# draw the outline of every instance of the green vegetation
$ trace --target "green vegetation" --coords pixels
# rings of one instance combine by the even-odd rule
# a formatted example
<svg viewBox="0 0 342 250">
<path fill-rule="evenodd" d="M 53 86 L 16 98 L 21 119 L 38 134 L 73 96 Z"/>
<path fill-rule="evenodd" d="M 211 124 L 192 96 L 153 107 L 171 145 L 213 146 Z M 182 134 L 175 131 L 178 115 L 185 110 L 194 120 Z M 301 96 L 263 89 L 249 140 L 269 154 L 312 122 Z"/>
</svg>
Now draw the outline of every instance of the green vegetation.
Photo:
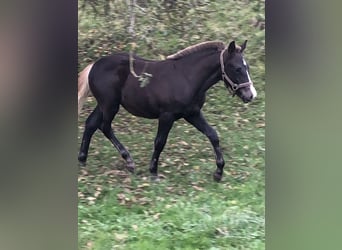
<svg viewBox="0 0 342 250">
<path fill-rule="evenodd" d="M 145 11 L 145 15 L 137 10 L 135 27 L 137 48 L 136 53 L 144 57 L 158 59 L 192 44 L 209 40 L 220 40 L 228 42 L 234 39 L 239 43 L 249 39 L 245 56 L 250 65 L 251 75 L 258 93 L 257 99 L 249 104 L 244 104 L 237 98 L 231 98 L 221 82 L 209 90 L 203 111 L 208 121 L 218 132 L 226 162 L 222 183 L 215 183 L 212 178 L 212 174 L 216 168 L 214 154 L 208 139 L 183 120 L 177 121 L 170 133 L 168 142 L 160 158 L 159 174 L 164 178 L 159 182 L 150 182 L 148 168 L 153 146 L 153 142 L 157 127 L 157 121 L 134 117 L 121 108 L 113 123 L 113 127 L 118 137 L 130 151 L 137 166 L 136 174 L 132 175 L 126 171 L 124 162 L 108 140 L 99 132 L 95 133 L 90 148 L 87 166 L 79 169 L 79 249 L 94 249 L 98 250 L 121 249 L 143 250 L 158 249 L 209 249 L 213 250 L 240 249 L 265 249 L 264 204 L 264 158 L 265 100 L 264 89 L 265 85 L 264 58 L 264 1 L 235 1 L 231 0 L 209 1 L 136 1 Z M 130 50 L 128 44 L 133 39 L 127 36 L 128 18 L 128 8 L 125 1 L 113 1 L 97 0 L 96 13 L 88 3 L 82 9 L 83 1 L 79 1 L 79 69 L 101 56 L 120 50 Z M 96 104 L 90 96 L 79 119 L 79 143 L 81 139 L 85 119 Z M 107 2 L 111 5 L 107 9 L 103 7 Z M 179 21 L 176 16 L 183 17 Z"/>
</svg>

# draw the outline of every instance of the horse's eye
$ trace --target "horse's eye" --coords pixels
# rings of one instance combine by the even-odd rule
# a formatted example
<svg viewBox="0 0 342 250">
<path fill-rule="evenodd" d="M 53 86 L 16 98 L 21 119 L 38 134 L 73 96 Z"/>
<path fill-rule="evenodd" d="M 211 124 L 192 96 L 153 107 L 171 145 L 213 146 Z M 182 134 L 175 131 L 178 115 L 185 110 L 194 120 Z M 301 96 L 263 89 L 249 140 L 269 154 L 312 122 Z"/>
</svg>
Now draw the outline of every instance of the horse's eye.
<svg viewBox="0 0 342 250">
<path fill-rule="evenodd" d="M 242 68 L 240 67 L 238 68 L 237 68 L 234 70 L 238 73 L 241 73 L 242 72 Z"/>
</svg>

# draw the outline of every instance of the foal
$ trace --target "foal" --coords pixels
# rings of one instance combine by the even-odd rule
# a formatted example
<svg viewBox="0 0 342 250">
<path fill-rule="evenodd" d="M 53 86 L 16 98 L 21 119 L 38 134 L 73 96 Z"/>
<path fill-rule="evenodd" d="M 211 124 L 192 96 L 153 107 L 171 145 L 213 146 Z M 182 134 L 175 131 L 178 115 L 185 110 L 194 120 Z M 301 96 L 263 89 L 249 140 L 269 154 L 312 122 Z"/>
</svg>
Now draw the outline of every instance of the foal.
<svg viewBox="0 0 342 250">
<path fill-rule="evenodd" d="M 252 101 L 257 95 L 249 74 L 249 68 L 243 56 L 247 41 L 240 46 L 236 46 L 233 40 L 226 48 L 223 42 L 206 42 L 194 45 L 168 56 L 166 60 L 159 61 L 147 60 L 136 56 L 130 61 L 129 53 L 118 53 L 101 58 L 94 63 L 87 66 L 79 75 L 78 92 L 79 114 L 86 97 L 92 92 L 97 101 L 97 105 L 93 112 L 87 118 L 78 159 L 81 164 L 85 164 L 87 158 L 90 141 L 93 134 L 98 128 L 109 139 L 125 160 L 129 171 L 134 172 L 135 165 L 130 154 L 117 138 L 110 126 L 121 104 L 129 112 L 136 116 L 152 119 L 158 119 L 158 129 L 154 144 L 154 149 L 150 163 L 150 172 L 153 178 L 157 178 L 159 156 L 165 146 L 169 132 L 176 120 L 183 118 L 208 137 L 215 151 L 217 168 L 214 174 L 214 180 L 220 181 L 223 173 L 224 161 L 219 144 L 219 139 L 216 132 L 206 121 L 201 111 L 205 100 L 206 91 L 221 79 L 227 88 L 233 95 L 237 95 L 245 103 Z M 129 71 L 132 66 L 136 72 L 147 73 L 152 75 L 147 85 L 142 87 L 136 77 Z"/>
</svg>

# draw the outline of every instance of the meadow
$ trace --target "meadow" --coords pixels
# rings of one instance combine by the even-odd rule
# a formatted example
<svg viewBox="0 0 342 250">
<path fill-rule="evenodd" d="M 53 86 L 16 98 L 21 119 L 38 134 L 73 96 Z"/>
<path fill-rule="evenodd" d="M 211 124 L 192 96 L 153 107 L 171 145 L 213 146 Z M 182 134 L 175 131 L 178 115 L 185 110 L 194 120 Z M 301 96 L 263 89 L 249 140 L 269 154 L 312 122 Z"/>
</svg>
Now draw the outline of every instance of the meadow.
<svg viewBox="0 0 342 250">
<path fill-rule="evenodd" d="M 79 207 L 78 205 L 79 249 L 94 249 L 98 250 L 121 249 L 135 250 L 166 249 L 208 249 L 212 250 L 239 249 L 265 249 L 265 92 L 264 47 L 264 33 L 260 33 L 260 27 L 255 28 L 255 32 L 246 24 L 246 30 L 241 29 L 244 18 L 238 19 L 239 15 L 245 18 L 246 10 L 253 14 L 247 18 L 261 15 L 251 6 L 245 6 L 247 1 L 241 1 L 238 11 L 226 19 L 236 18 L 236 26 L 230 21 L 232 34 L 241 38 L 237 43 L 242 43 L 246 35 L 250 42 L 244 55 L 250 66 L 251 76 L 259 95 L 252 103 L 245 104 L 236 97 L 230 96 L 221 81 L 208 91 L 203 112 L 207 120 L 218 132 L 226 164 L 222 181 L 218 183 L 213 181 L 212 174 L 216 168 L 214 153 L 207 138 L 183 120 L 176 121 L 170 133 L 168 141 L 160 157 L 159 172 L 162 181 L 156 182 L 150 181 L 148 168 L 158 121 L 134 117 L 121 108 L 112 125 L 117 136 L 130 152 L 136 164 L 136 174 L 130 174 L 125 168 L 125 163 L 110 142 L 98 130 L 94 135 L 90 147 L 87 165 L 79 168 L 78 189 Z M 201 29 L 197 30 L 199 36 L 193 41 L 185 41 L 167 46 L 168 39 L 164 36 L 160 43 L 165 43 L 164 50 L 156 49 L 158 57 L 204 40 L 221 38 L 220 32 L 214 32 L 218 25 L 222 30 L 226 26 L 224 11 L 218 9 L 216 13 L 211 13 L 219 19 L 208 18 L 205 25 L 212 28 L 206 35 L 200 36 Z M 108 53 L 109 48 L 103 48 L 96 53 L 85 44 L 89 41 L 89 27 L 92 18 L 81 15 L 79 30 L 80 43 L 79 60 L 80 69 L 98 56 Z M 78 140 L 80 145 L 85 120 L 96 104 L 94 97 L 89 97 L 79 118 L 79 127 Z M 142 40 L 137 51 L 144 57 L 156 59 L 153 51 L 149 51 Z M 235 1 L 216 1 L 209 7 L 213 9 L 223 3 L 228 10 L 228 4 Z M 94 20 L 94 27 L 101 22 L 101 17 Z M 150 36 L 157 40 L 160 33 Z M 229 39 L 229 34 L 219 40 Z M 91 50 L 93 54 L 87 54 L 85 50 Z M 124 44 L 122 39 L 115 44 Z"/>
</svg>

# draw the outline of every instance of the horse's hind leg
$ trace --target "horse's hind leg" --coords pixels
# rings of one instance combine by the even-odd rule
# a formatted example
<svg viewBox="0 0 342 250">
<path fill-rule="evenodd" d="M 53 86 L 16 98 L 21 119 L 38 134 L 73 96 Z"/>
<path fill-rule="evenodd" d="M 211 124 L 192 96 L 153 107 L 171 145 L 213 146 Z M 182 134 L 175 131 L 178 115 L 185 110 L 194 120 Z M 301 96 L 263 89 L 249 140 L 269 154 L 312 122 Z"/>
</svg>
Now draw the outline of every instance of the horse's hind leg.
<svg viewBox="0 0 342 250">
<path fill-rule="evenodd" d="M 79 154 L 78 159 L 81 165 L 85 165 L 88 153 L 90 141 L 92 136 L 97 129 L 98 128 L 99 128 L 103 120 L 102 113 L 99 109 L 98 105 L 87 119 L 85 125 L 85 130 L 83 136 Z"/>
<path fill-rule="evenodd" d="M 133 160 L 128 151 L 121 143 L 116 137 L 111 126 L 111 123 L 119 109 L 119 103 L 118 103 L 114 105 L 109 105 L 109 104 L 102 107 L 103 113 L 103 120 L 100 128 L 101 130 L 104 134 L 112 143 L 119 152 L 124 160 L 127 162 L 127 169 L 131 172 L 133 173 L 135 169 L 135 165 Z"/>
</svg>

